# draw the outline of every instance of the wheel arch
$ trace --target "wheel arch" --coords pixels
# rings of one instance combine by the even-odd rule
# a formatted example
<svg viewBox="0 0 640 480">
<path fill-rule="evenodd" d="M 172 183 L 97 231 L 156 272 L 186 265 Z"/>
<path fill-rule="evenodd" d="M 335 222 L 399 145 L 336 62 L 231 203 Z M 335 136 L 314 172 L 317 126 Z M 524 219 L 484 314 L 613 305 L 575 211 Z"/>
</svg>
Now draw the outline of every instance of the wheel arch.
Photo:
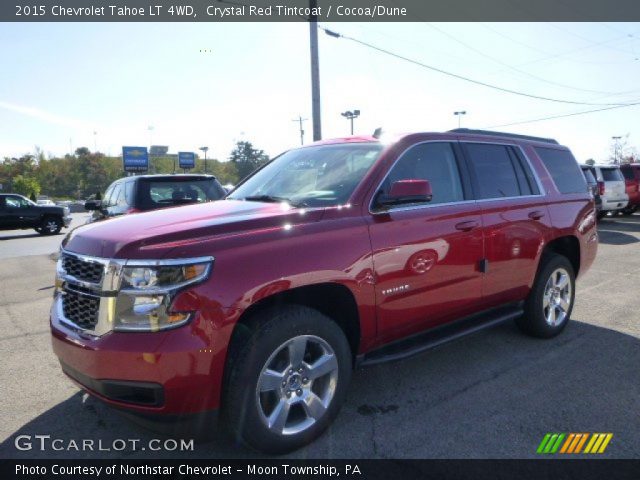
<svg viewBox="0 0 640 480">
<path fill-rule="evenodd" d="M 557 237 L 545 245 L 542 255 L 546 253 L 555 253 L 566 257 L 570 262 L 574 270 L 574 275 L 577 277 L 579 273 L 581 260 L 580 243 L 577 237 L 572 235 Z"/>
<path fill-rule="evenodd" d="M 255 330 L 261 319 L 258 313 L 284 305 L 303 305 L 318 311 L 335 321 L 342 330 L 349 344 L 354 359 L 359 350 L 361 334 L 360 323 L 360 317 L 356 300 L 354 295 L 348 287 L 343 284 L 332 282 L 302 286 L 275 293 L 266 297 L 251 305 L 242 313 L 235 325 L 232 333 L 229 348 L 230 352 L 240 346 L 246 338 L 247 334 Z"/>
</svg>

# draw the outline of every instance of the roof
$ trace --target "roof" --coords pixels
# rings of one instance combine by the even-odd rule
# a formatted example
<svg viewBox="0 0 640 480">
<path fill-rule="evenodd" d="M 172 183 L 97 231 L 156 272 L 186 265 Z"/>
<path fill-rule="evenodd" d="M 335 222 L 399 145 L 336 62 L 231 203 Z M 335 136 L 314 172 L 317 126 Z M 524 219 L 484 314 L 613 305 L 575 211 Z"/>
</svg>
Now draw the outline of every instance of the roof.
<svg viewBox="0 0 640 480">
<path fill-rule="evenodd" d="M 398 138 L 411 135 L 429 133 L 440 135 L 447 134 L 461 134 L 475 136 L 495 137 L 513 140 L 526 141 L 558 145 L 560 144 L 557 140 L 550 138 L 531 136 L 502 132 L 462 128 L 458 128 L 444 132 L 408 132 L 403 135 L 396 137 Z M 351 136 L 320 140 L 309 144 L 314 146 L 321 145 L 347 143 L 363 143 L 380 142 L 380 139 L 374 136 L 366 135 L 360 135 L 356 136 Z"/>
<path fill-rule="evenodd" d="M 558 145 L 557 140 L 550 138 L 532 136 L 503 132 L 472 129 L 462 128 L 459 128 L 448 131 L 451 133 L 457 133 L 475 135 L 507 138 L 521 140 L 554 144 Z"/>
<path fill-rule="evenodd" d="M 157 179 L 159 178 L 164 179 L 183 178 L 187 179 L 192 178 L 206 178 L 217 179 L 214 175 L 210 174 L 198 173 L 191 174 L 148 174 L 123 177 L 115 181 L 123 181 L 129 179 Z"/>
</svg>

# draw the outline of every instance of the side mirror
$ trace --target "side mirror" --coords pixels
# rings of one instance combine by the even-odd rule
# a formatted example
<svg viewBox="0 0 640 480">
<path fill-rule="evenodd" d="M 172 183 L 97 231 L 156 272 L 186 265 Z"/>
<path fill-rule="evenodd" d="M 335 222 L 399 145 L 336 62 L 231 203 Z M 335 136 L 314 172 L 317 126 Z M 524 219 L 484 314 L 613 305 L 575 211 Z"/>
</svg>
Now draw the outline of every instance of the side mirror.
<svg viewBox="0 0 640 480">
<path fill-rule="evenodd" d="M 393 183 L 389 193 L 385 195 L 380 195 L 378 199 L 378 204 L 385 206 L 414 203 L 424 203 L 432 200 L 432 189 L 429 181 L 420 179 L 404 179 Z"/>
<path fill-rule="evenodd" d="M 85 202 L 84 206 L 85 210 L 89 211 L 93 211 L 98 210 L 101 208 L 101 201 L 97 200 L 89 200 Z"/>
</svg>

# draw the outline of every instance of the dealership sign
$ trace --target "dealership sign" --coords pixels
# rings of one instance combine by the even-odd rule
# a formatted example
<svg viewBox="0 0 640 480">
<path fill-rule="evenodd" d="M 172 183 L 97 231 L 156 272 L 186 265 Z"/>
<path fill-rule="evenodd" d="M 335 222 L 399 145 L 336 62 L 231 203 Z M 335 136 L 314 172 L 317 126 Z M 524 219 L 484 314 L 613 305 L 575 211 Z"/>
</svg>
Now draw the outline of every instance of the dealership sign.
<svg viewBox="0 0 640 480">
<path fill-rule="evenodd" d="M 185 169 L 190 169 L 195 167 L 195 153 L 191 152 L 179 152 L 178 155 L 179 163 L 179 167 Z"/>
<path fill-rule="evenodd" d="M 125 172 L 143 172 L 148 170 L 149 161 L 148 152 L 146 147 L 142 147 L 122 146 L 123 156 L 123 164 Z"/>
</svg>

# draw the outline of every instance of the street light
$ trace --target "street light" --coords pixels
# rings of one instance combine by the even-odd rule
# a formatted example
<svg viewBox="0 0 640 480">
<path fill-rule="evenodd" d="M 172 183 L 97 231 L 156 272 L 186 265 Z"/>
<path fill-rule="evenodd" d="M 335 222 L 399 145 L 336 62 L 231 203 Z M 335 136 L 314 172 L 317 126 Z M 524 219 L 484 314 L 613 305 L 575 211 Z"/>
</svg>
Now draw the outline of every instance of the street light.
<svg viewBox="0 0 640 480">
<path fill-rule="evenodd" d="M 360 110 L 355 110 L 351 111 L 346 111 L 340 114 L 344 117 L 350 120 L 351 131 L 351 135 L 355 134 L 354 133 L 354 119 L 359 117 L 360 115 Z"/>
<path fill-rule="evenodd" d="M 209 147 L 207 146 L 202 146 L 204 147 L 200 147 L 199 150 L 204 152 L 204 173 L 207 173 L 207 154 Z"/>
<path fill-rule="evenodd" d="M 461 116 L 466 115 L 467 112 L 465 111 L 456 111 L 455 110 L 454 115 L 458 117 L 458 128 L 460 128 L 461 124 Z"/>
<path fill-rule="evenodd" d="M 623 137 L 619 136 L 611 136 L 612 140 L 614 140 L 614 164 L 618 164 L 618 141 Z"/>
</svg>

